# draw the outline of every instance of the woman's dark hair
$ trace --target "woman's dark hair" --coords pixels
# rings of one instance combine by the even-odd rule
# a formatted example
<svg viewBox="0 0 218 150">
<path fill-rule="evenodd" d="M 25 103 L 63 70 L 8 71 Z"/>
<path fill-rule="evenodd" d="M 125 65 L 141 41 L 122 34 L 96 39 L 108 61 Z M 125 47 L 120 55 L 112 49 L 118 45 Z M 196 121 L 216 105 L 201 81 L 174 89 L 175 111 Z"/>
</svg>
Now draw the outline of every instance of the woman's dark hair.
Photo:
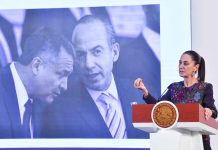
<svg viewBox="0 0 218 150">
<path fill-rule="evenodd" d="M 200 81 L 204 81 L 205 79 L 205 63 L 204 58 L 200 56 L 197 52 L 192 50 L 187 50 L 189 51 L 186 51 L 182 54 L 186 54 L 190 55 L 195 63 L 195 65 L 199 64 L 198 73 L 198 78 Z"/>
</svg>

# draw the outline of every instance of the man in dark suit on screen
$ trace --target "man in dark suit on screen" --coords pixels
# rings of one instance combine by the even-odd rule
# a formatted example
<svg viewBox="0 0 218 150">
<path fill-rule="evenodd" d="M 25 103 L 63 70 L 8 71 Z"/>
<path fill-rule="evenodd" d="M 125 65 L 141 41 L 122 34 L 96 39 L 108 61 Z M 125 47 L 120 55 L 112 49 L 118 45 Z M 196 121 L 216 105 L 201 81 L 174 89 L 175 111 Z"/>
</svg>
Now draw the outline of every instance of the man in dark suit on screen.
<svg viewBox="0 0 218 150">
<path fill-rule="evenodd" d="M 57 101 L 52 104 L 45 115 L 44 124 L 42 132 L 42 137 L 57 138 L 148 138 L 148 134 L 133 127 L 132 123 L 131 108 L 131 104 L 134 100 L 140 102 L 141 96 L 134 89 L 133 82 L 114 76 L 112 72 L 114 63 L 118 60 L 120 51 L 119 46 L 114 37 L 112 26 L 97 17 L 90 15 L 81 18 L 76 25 L 72 35 L 72 39 L 76 56 L 76 64 L 78 68 L 79 79 L 69 83 L 68 90 L 62 98 L 62 101 Z"/>
<path fill-rule="evenodd" d="M 40 103 L 51 103 L 62 91 L 67 89 L 67 81 L 68 75 L 72 72 L 73 68 L 73 52 L 71 43 L 64 38 L 58 34 L 47 28 L 40 28 L 27 38 L 24 47 L 23 52 L 18 61 L 12 63 L 1 69 L 0 74 L 0 138 L 32 138 L 39 137 L 40 119 L 40 107 L 38 107 Z"/>
</svg>

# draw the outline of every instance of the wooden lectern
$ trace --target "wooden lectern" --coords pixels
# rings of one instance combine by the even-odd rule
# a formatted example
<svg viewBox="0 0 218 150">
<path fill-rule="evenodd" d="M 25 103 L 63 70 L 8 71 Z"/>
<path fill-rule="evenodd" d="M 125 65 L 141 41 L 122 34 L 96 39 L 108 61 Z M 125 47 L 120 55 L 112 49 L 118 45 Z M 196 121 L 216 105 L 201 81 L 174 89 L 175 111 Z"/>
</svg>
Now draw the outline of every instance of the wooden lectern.
<svg viewBox="0 0 218 150">
<path fill-rule="evenodd" d="M 177 104 L 175 105 L 178 111 L 178 120 L 172 127 L 168 128 L 160 128 L 154 123 L 152 111 L 157 104 L 132 104 L 132 119 L 134 127 L 150 133 L 150 146 L 151 150 L 203 150 L 202 134 L 211 135 L 218 134 L 218 123 L 215 119 L 211 118 L 208 120 L 205 119 L 204 114 L 204 108 L 198 104 L 191 103 L 189 104 Z"/>
</svg>

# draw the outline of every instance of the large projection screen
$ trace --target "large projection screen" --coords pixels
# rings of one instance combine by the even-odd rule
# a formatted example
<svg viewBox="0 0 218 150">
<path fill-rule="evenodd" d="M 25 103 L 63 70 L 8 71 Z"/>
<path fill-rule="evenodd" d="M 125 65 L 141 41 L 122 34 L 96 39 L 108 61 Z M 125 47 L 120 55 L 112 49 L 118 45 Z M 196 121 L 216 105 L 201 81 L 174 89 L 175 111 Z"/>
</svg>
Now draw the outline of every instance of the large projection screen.
<svg viewBox="0 0 218 150">
<path fill-rule="evenodd" d="M 52 0 L 54 1 L 44 0 L 34 1 L 20 0 L 18 4 L 10 0 L 6 1 L 0 0 L 0 17 L 6 20 L 13 25 L 16 52 L 12 52 L 10 45 L 6 40 L 2 26 L 0 29 L 0 37 L 1 43 L 5 49 L 4 58 L 0 61 L 2 66 L 13 61 L 22 54 L 22 47 L 26 37 L 39 26 L 44 25 L 52 26 L 56 30 L 64 35 L 67 39 L 71 40 L 73 27 L 77 20 L 86 15 L 93 14 L 99 17 L 106 18 L 111 23 L 120 46 L 120 57 L 114 65 L 113 71 L 114 77 L 119 76 L 121 79 L 126 78 L 133 84 L 135 78 L 139 77 L 143 79 L 151 93 L 152 93 L 157 99 L 170 83 L 181 80 L 178 74 L 178 62 L 180 55 L 183 51 L 191 49 L 190 0 L 140 0 L 136 1 L 126 0 L 112 0 L 108 1 L 96 0 L 88 1 L 84 0 L 64 1 Z M 58 135 L 50 138 L 36 139 L 29 141 L 22 139 L 0 139 L 0 147 L 5 148 L 18 148 L 33 147 L 38 148 L 57 147 L 79 147 L 83 148 L 87 147 L 96 148 L 108 147 L 117 148 L 150 148 L 149 135 L 145 134 L 144 139 L 140 139 L 136 136 L 129 139 L 117 139 L 89 138 L 85 138 L 78 136 L 66 138 Z M 142 37 L 143 40 L 150 49 L 145 52 L 145 56 L 142 51 L 147 47 L 141 45 L 139 37 Z M 136 97 L 129 97 L 130 100 L 129 104 L 133 101 L 141 100 L 139 91 L 138 94 L 138 99 L 134 99 Z M 131 116 L 131 112 L 125 114 L 125 110 L 123 110 L 124 115 Z M 72 77 L 79 75 L 77 73 L 72 75 Z M 77 131 L 82 133 L 82 129 Z M 80 68 L 75 70 L 79 72 Z M 122 99 L 120 94 L 118 98 Z M 73 88 L 77 88 L 74 84 Z M 131 121 L 131 117 L 128 119 Z"/>
</svg>

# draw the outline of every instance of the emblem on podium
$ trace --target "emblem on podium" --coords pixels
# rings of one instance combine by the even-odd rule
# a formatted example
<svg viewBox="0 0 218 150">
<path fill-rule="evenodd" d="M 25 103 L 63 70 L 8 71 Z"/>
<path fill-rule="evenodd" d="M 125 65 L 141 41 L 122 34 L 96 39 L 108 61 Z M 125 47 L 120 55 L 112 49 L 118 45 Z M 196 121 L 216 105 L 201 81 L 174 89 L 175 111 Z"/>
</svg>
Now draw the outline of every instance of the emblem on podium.
<svg viewBox="0 0 218 150">
<path fill-rule="evenodd" d="M 154 124 L 159 128 L 171 128 L 177 123 L 179 114 L 178 115 L 178 110 L 176 106 L 171 102 L 167 101 L 163 101 L 156 103 L 152 110 L 151 117 Z"/>
</svg>

